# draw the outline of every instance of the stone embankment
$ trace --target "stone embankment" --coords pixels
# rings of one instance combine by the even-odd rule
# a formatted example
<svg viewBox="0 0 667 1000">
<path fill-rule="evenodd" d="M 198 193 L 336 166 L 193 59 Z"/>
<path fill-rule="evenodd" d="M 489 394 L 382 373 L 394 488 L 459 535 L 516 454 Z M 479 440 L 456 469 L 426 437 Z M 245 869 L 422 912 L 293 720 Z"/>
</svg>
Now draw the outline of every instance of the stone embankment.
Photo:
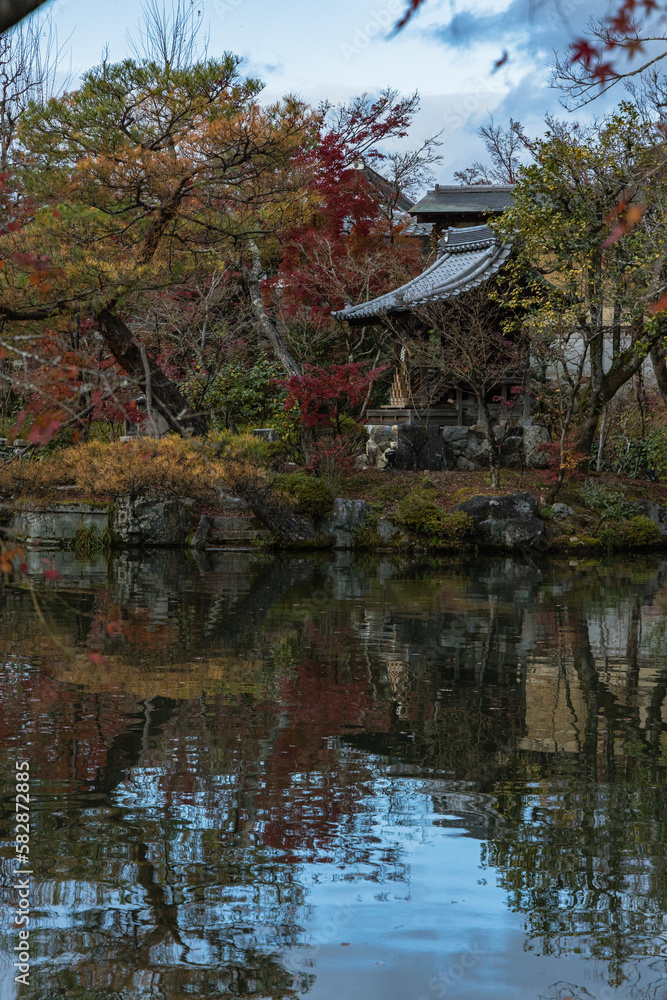
<svg viewBox="0 0 667 1000">
<path fill-rule="evenodd" d="M 218 547 L 247 548 L 279 541 L 239 498 L 223 495 L 219 512 L 197 513 L 194 501 L 182 497 L 157 500 L 124 498 L 112 504 L 65 502 L 39 507 L 25 503 L 5 506 L 2 513 L 2 530 L 5 537 L 17 540 L 30 549 L 70 548 L 85 553 L 114 548 L 189 547 L 197 551 Z M 610 545 L 609 528 L 561 502 L 540 509 L 534 496 L 526 491 L 503 496 L 475 495 L 444 515 L 443 527 L 453 517 L 458 530 L 448 538 L 408 525 L 395 515 L 378 514 L 365 499 L 335 499 L 328 515 L 314 519 L 314 545 L 336 549 L 387 549 L 418 550 L 460 548 L 468 544 L 507 551 L 544 553 L 550 550 L 596 549 Z M 623 548 L 639 548 L 667 543 L 667 508 L 648 500 L 634 501 L 632 515 L 625 523 Z"/>
<path fill-rule="evenodd" d="M 399 470 L 455 470 L 466 471 L 489 468 L 489 446 L 485 428 L 481 425 L 463 426 L 439 426 L 435 423 L 424 426 L 420 424 L 386 425 L 382 424 L 366 425 L 368 436 L 365 454 L 357 459 L 358 467 L 384 468 L 388 464 Z M 550 442 L 550 435 L 547 428 L 529 420 L 508 428 L 495 427 L 496 442 L 501 442 L 501 460 L 503 467 L 547 468 L 549 457 L 543 446 Z"/>
</svg>

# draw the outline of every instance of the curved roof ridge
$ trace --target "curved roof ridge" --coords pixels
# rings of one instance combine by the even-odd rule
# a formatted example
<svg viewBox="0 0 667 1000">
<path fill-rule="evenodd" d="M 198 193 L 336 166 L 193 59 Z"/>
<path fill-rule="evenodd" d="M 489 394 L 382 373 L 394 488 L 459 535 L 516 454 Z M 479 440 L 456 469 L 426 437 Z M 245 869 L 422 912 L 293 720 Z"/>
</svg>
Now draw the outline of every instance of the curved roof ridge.
<svg viewBox="0 0 667 1000">
<path fill-rule="evenodd" d="M 378 318 L 393 313 L 406 312 L 412 307 L 434 301 L 444 301 L 488 280 L 496 274 L 511 252 L 511 246 L 503 242 L 485 225 L 461 229 L 450 228 L 439 242 L 439 254 L 436 260 L 419 275 L 395 289 L 368 301 L 336 311 L 333 316 L 351 321 Z"/>
</svg>

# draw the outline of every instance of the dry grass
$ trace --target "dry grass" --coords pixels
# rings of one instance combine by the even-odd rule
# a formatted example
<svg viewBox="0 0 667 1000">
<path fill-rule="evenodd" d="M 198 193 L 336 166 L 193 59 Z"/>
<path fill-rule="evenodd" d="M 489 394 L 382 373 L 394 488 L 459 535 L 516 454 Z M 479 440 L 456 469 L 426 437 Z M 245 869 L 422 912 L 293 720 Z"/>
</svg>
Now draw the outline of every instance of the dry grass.
<svg viewBox="0 0 667 1000">
<path fill-rule="evenodd" d="M 48 455 L 40 459 L 13 461 L 0 467 L 0 496 L 7 499 L 22 497 L 37 499 L 57 495 L 61 501 L 64 493 L 58 487 L 74 487 L 73 492 L 89 497 L 142 496 L 186 496 L 204 501 L 216 498 L 222 483 L 222 463 L 202 448 L 178 437 L 169 436 L 159 440 L 140 438 L 127 443 L 94 441 Z"/>
</svg>

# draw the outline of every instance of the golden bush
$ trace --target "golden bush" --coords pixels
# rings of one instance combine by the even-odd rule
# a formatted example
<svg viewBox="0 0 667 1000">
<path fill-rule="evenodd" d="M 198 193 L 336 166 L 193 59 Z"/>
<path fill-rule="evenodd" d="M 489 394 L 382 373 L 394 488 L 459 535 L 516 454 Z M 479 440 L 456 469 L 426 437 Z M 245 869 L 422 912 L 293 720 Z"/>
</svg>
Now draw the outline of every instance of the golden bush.
<svg viewBox="0 0 667 1000">
<path fill-rule="evenodd" d="M 36 460 L 11 461 L 0 468 L 0 497 L 37 497 L 54 492 L 61 486 L 73 486 L 86 495 L 108 494 L 114 496 L 185 496 L 204 500 L 215 499 L 222 484 L 223 464 L 209 447 L 170 435 L 159 440 L 143 437 L 127 442 L 105 442 L 96 440 L 57 452 Z"/>
</svg>

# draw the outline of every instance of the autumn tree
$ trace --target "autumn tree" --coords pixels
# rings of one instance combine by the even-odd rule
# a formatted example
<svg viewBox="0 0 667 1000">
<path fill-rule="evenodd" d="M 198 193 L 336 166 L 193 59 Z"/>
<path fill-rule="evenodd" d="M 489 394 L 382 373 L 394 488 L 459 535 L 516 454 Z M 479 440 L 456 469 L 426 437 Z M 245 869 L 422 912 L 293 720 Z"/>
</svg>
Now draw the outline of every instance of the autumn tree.
<svg viewBox="0 0 667 1000">
<path fill-rule="evenodd" d="M 265 283 L 276 326 L 282 326 L 300 370 L 305 362 L 377 362 L 383 345 L 376 328 L 351 329 L 330 315 L 350 300 L 358 303 L 399 285 L 422 269 L 425 257 L 419 240 L 405 236 L 408 220 L 397 218 L 396 206 L 399 195 L 411 192 L 439 158 L 437 135 L 416 150 L 397 154 L 381 152 L 385 140 L 404 138 L 420 101 L 417 94 L 401 97 L 389 88 L 374 98 L 364 94 L 336 108 L 325 103 L 318 111 L 318 139 L 306 156 L 311 172 L 312 211 L 282 245 L 274 281 Z"/>
<path fill-rule="evenodd" d="M 512 205 L 493 226 L 515 249 L 509 267 L 535 270 L 557 294 L 558 306 L 552 296 L 535 295 L 531 303 L 517 282 L 507 301 L 513 306 L 522 296 L 544 334 L 562 324 L 564 303 L 572 329 L 568 348 L 574 365 L 584 356 L 586 383 L 577 394 L 575 450 L 589 455 L 602 409 L 642 367 L 649 354 L 661 355 L 667 328 L 664 310 L 667 275 L 664 270 L 665 226 L 665 170 L 660 152 L 662 141 L 651 123 L 642 121 L 636 109 L 627 103 L 593 127 L 547 119 L 547 135 L 531 144 L 533 162 L 520 170 Z"/>
<path fill-rule="evenodd" d="M 24 116 L 19 136 L 30 157 L 30 168 L 21 172 L 22 185 L 39 208 L 21 232 L 4 236 L 0 250 L 4 260 L 1 313 L 7 323 L 24 324 L 79 313 L 92 316 L 115 362 L 142 390 L 150 387 L 155 407 L 174 431 L 201 433 L 206 427 L 133 331 L 132 319 L 147 294 L 201 279 L 229 266 L 230 253 L 282 226 L 304 209 L 303 183 L 294 161 L 313 131 L 312 115 L 303 104 L 291 98 L 264 108 L 259 102 L 260 82 L 239 76 L 239 58 L 228 55 L 181 69 L 151 61 L 101 65 L 85 74 L 79 90 L 43 105 L 33 103 Z M 27 259 L 38 254 L 53 263 L 50 281 L 29 282 Z"/>
</svg>

